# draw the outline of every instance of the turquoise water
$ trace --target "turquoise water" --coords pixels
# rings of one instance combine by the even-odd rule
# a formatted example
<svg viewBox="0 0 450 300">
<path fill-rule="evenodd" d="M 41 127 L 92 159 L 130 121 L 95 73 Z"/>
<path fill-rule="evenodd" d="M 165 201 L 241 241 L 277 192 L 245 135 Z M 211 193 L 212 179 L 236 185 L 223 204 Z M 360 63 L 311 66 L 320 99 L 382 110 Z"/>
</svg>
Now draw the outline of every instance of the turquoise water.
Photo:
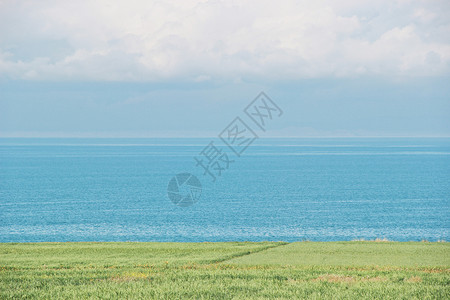
<svg viewBox="0 0 450 300">
<path fill-rule="evenodd" d="M 426 239 L 432 241 L 440 239 L 449 240 L 450 186 L 450 139 L 424 138 L 354 138 L 312 139 L 259 139 L 245 151 L 241 157 L 236 157 L 217 139 L 0 139 L 0 242 L 75 241 L 175 241 L 282 240 L 286 241 L 307 240 L 322 241 L 385 238 L 402 241 Z M 178 207 L 169 200 L 167 194 L 168 182 L 176 173 L 188 172 L 197 176 L 204 188 L 198 203 L 188 207 Z M 234 160 L 215 182 L 198 167 L 194 159 L 211 140 Z"/>
</svg>

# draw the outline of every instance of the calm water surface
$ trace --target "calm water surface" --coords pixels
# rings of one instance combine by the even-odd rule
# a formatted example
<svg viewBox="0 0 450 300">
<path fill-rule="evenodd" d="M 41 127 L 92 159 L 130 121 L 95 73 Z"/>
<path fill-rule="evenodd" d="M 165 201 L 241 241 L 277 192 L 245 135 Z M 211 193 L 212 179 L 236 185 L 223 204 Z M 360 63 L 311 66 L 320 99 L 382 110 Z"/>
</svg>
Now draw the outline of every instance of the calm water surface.
<svg viewBox="0 0 450 300">
<path fill-rule="evenodd" d="M 385 238 L 402 241 L 415 240 L 450 240 L 450 139 L 426 138 L 338 138 L 334 139 L 260 139 L 239 158 L 217 140 L 213 140 L 236 161 L 213 183 L 193 159 L 212 139 L 4 139 L 0 139 L 0 242 L 75 241 L 182 241 L 277 240 L 292 241 L 309 239 L 320 241 Z M 203 193 L 199 202 L 187 208 L 177 207 L 167 198 L 167 184 L 174 174 L 188 171 L 199 178 L 203 186 Z"/>
</svg>

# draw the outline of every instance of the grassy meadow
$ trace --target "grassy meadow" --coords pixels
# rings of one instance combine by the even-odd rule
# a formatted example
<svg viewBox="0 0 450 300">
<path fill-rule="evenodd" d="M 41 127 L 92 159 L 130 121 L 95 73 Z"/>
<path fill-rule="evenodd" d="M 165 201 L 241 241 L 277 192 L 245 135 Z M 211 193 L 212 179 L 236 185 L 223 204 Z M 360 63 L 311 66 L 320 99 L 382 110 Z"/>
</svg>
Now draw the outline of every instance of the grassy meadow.
<svg viewBox="0 0 450 300">
<path fill-rule="evenodd" d="M 306 242 L 290 243 L 276 242 L 178 243 L 137 243 L 133 242 L 101 243 L 0 243 L 0 299 L 174 299 L 186 298 L 199 299 L 289 299 L 302 298 L 321 299 L 325 298 L 338 299 L 450 299 L 450 243 L 410 242 L 359 242 Z"/>
</svg>

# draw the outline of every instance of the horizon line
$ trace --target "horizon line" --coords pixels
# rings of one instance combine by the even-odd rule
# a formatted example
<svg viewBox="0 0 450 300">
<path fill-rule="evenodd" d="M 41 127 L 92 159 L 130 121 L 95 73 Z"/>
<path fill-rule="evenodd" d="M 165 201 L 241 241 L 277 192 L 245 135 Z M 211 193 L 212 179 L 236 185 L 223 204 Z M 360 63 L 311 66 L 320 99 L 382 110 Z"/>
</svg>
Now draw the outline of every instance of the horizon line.
<svg viewBox="0 0 450 300">
<path fill-rule="evenodd" d="M 184 138 L 189 139 L 214 138 L 218 138 L 218 136 L 94 136 L 88 135 L 84 136 L 80 135 L 72 136 L 69 135 L 65 136 L 1 136 L 0 134 L 0 139 L 16 138 L 43 139 L 52 138 L 56 139 L 60 138 L 87 139 L 120 139 L 145 139 L 158 138 L 177 139 Z M 419 135 L 415 136 L 403 135 L 369 135 L 365 136 L 345 135 L 340 136 L 338 135 L 332 135 L 328 136 L 324 135 L 325 136 L 262 136 L 257 139 L 263 139 L 268 138 L 272 139 L 301 138 L 450 138 L 450 135 Z"/>
</svg>

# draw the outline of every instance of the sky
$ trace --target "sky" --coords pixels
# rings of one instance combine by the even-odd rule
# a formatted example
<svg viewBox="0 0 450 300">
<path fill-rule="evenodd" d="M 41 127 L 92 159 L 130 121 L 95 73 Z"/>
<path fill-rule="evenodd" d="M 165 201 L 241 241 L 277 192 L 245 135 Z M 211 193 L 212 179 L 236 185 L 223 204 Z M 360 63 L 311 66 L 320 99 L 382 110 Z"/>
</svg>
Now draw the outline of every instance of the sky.
<svg viewBox="0 0 450 300">
<path fill-rule="evenodd" d="M 145 1 L 141 0 L 113 1 L 30 1 L 0 0 L 0 137 L 189 137 L 216 136 L 263 90 L 284 112 L 282 117 L 271 123 L 266 135 L 271 137 L 376 136 L 450 136 L 450 2 L 430 0 L 330 1 Z"/>
</svg>

